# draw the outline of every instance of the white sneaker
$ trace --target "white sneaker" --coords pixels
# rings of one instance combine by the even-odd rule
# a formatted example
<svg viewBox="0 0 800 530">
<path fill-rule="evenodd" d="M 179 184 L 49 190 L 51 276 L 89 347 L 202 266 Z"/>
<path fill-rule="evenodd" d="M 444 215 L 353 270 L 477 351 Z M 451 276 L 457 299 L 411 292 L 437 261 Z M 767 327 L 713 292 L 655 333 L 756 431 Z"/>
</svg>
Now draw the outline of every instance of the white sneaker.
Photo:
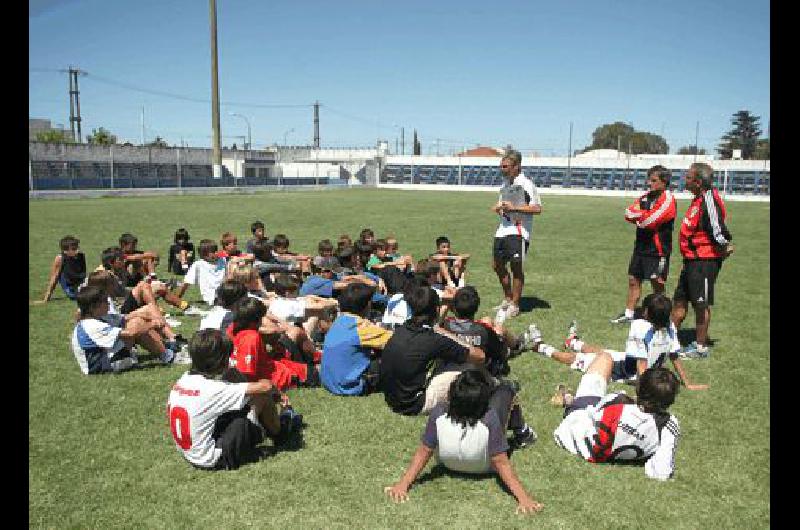
<svg viewBox="0 0 800 530">
<path fill-rule="evenodd" d="M 171 364 L 177 364 L 186 365 L 191 364 L 192 361 L 188 351 L 188 345 L 184 345 L 175 355 L 174 359 Z"/>
<path fill-rule="evenodd" d="M 172 328 L 179 327 L 182 323 L 178 320 L 171 318 L 165 318 L 166 323 Z"/>
<path fill-rule="evenodd" d="M 195 306 L 191 306 L 182 312 L 184 315 L 191 316 L 207 316 L 211 311 L 203 310 Z"/>
<path fill-rule="evenodd" d="M 497 327 L 498 326 L 503 324 L 507 318 L 507 309 L 500 307 L 497 311 L 496 315 L 494 319 L 494 323 Z"/>
<path fill-rule="evenodd" d="M 526 333 L 526 338 L 534 344 L 542 342 L 542 336 L 541 332 L 535 323 L 530 324 Z"/>
<path fill-rule="evenodd" d="M 519 315 L 520 311 L 519 306 L 516 305 L 512 303 L 509 303 L 508 307 L 506 309 L 506 318 L 513 318 Z"/>
</svg>

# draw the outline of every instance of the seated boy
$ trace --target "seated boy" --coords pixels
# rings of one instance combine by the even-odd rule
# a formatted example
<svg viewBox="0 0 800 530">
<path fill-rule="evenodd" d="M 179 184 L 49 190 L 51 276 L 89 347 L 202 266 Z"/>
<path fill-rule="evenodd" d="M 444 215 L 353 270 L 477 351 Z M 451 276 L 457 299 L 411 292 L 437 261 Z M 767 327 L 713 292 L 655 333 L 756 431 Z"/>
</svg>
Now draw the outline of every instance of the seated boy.
<svg viewBox="0 0 800 530">
<path fill-rule="evenodd" d="M 216 290 L 225 278 L 227 261 L 217 255 L 217 244 L 212 240 L 204 239 L 199 242 L 198 251 L 200 259 L 194 262 L 185 275 L 184 282 L 179 289 L 178 296 L 182 298 L 189 285 L 195 285 L 199 287 L 202 298 L 209 306 L 213 305 L 216 295 Z"/>
<path fill-rule="evenodd" d="M 365 318 L 369 311 L 373 288 L 364 284 L 354 283 L 347 286 L 338 297 L 340 312 L 325 336 L 320 371 L 322 385 L 330 392 L 336 395 L 364 395 L 378 390 L 380 386 L 379 354 L 375 350 L 381 350 L 392 336 L 392 332 L 378 326 Z"/>
<path fill-rule="evenodd" d="M 577 323 L 573 321 L 564 345 L 573 351 L 559 352 L 554 348 L 542 347 L 537 350 L 544 355 L 577 370 L 585 372 L 590 364 L 599 353 L 607 353 L 614 361 L 611 374 L 612 381 L 631 381 L 642 374 L 648 368 L 661 367 L 668 356 L 682 383 L 690 390 L 706 390 L 708 385 L 691 383 L 678 355 L 680 347 L 675 326 L 670 320 L 672 305 L 668 297 L 660 293 L 650 293 L 643 301 L 643 315 L 631 323 L 625 351 L 616 351 L 585 343 L 577 336 Z"/>
<path fill-rule="evenodd" d="M 233 315 L 232 310 L 235 304 L 240 300 L 248 296 L 247 288 L 239 281 L 232 279 L 227 279 L 222 282 L 218 288 L 214 305 L 206 316 L 200 322 L 199 329 L 216 329 L 224 332 L 233 320 Z"/>
<path fill-rule="evenodd" d="M 366 262 L 365 267 L 367 271 L 379 274 L 381 270 L 390 267 L 395 267 L 400 271 L 405 273 L 413 264 L 411 256 L 404 256 L 397 259 L 393 259 L 387 256 L 387 244 L 385 239 L 377 239 L 373 246 L 373 252 Z"/>
<path fill-rule="evenodd" d="M 138 282 L 150 275 L 155 275 L 155 270 L 159 260 L 158 254 L 152 251 L 141 251 L 136 248 L 138 240 L 135 236 L 129 233 L 124 233 L 120 237 L 118 242 L 124 256 L 125 265 L 128 269 L 132 280 Z"/>
<path fill-rule="evenodd" d="M 258 241 L 266 241 L 268 240 L 267 236 L 265 232 L 265 226 L 263 222 L 259 221 L 256 221 L 251 224 L 251 233 L 253 234 L 253 238 L 249 239 L 246 243 L 246 248 L 245 250 L 247 254 L 254 254 L 253 247 L 254 243 Z"/>
<path fill-rule="evenodd" d="M 288 238 L 285 234 L 276 234 L 272 242 L 273 248 L 273 252 L 277 259 L 285 263 L 294 263 L 298 265 L 303 274 L 310 274 L 310 256 L 298 254 L 289 251 L 290 242 Z"/>
<path fill-rule="evenodd" d="M 322 239 L 318 244 L 318 255 L 313 258 L 312 263 L 312 272 L 316 272 L 319 270 L 319 266 L 326 258 L 334 257 L 334 248 L 332 242 L 328 239 Z"/>
<path fill-rule="evenodd" d="M 361 243 L 367 245 L 373 245 L 375 241 L 375 235 L 373 230 L 369 228 L 365 228 L 361 230 L 357 243 Z"/>
<path fill-rule="evenodd" d="M 614 362 L 609 354 L 601 351 L 594 359 L 582 377 L 574 399 L 565 401 L 564 418 L 553 434 L 556 444 L 570 453 L 590 462 L 598 463 L 623 461 L 644 463 L 645 472 L 648 477 L 660 480 L 671 478 L 674 471 L 674 459 L 680 432 L 678 420 L 666 410 L 674 401 L 679 389 L 679 382 L 672 372 L 664 368 L 647 368 L 638 379 L 635 401 L 623 393 L 606 393 Z"/>
<path fill-rule="evenodd" d="M 380 378 L 386 402 L 394 412 L 406 415 L 417 415 L 424 409 L 431 410 L 435 404 L 431 396 L 427 396 L 428 372 L 433 363 L 439 359 L 456 363 L 463 363 L 467 361 L 476 366 L 483 366 L 485 359 L 485 354 L 481 349 L 466 343 L 453 334 L 438 327 L 434 328 L 439 308 L 439 299 L 434 290 L 429 287 L 416 287 L 408 292 L 405 297 L 413 316 L 403 324 L 395 328 L 392 336 L 384 348 L 380 365 Z"/>
<path fill-rule="evenodd" d="M 263 286 L 267 290 L 273 290 L 275 274 L 283 272 L 290 273 L 302 278 L 302 276 L 299 265 L 295 262 L 280 260 L 274 255 L 272 244 L 266 240 L 260 240 L 253 243 L 253 254 L 254 258 L 253 265 L 257 270 L 261 278 Z"/>
<path fill-rule="evenodd" d="M 225 259 L 236 257 L 246 260 L 252 258 L 252 256 L 244 253 L 237 247 L 238 239 L 232 232 L 226 232 L 221 235 L 220 243 L 221 249 L 217 252 L 217 256 Z"/>
<path fill-rule="evenodd" d="M 41 303 L 45 303 L 50 300 L 56 284 L 60 285 L 67 297 L 71 300 L 75 300 L 79 286 L 83 283 L 86 277 L 86 266 L 85 255 L 79 249 L 80 240 L 68 234 L 59 241 L 61 253 L 55 256 L 47 286 Z"/>
<path fill-rule="evenodd" d="M 544 507 L 527 493 L 513 469 L 507 454 L 510 448 L 505 436 L 514 396 L 508 387 L 501 387 L 494 390 L 489 375 L 479 369 L 471 369 L 460 374 L 450 387 L 448 404 L 438 404 L 428 419 L 421 443 L 416 451 L 408 468 L 398 483 L 384 488 L 385 493 L 396 502 L 408 501 L 408 490 L 435 452 L 439 462 L 452 471 L 470 474 L 496 473 L 518 502 L 516 513 L 536 513 Z"/>
<path fill-rule="evenodd" d="M 192 366 L 173 386 L 168 397 L 167 412 L 170 428 L 176 447 L 186 460 L 196 467 L 211 470 L 231 470 L 261 458 L 257 447 L 267 435 L 280 444 L 291 429 L 292 411 L 284 411 L 279 417 L 277 400 L 280 396 L 268 379 L 247 382 L 237 370 L 228 368 L 228 361 L 233 348 L 231 341 L 219 330 L 199 330 L 192 338 L 189 345 Z"/>
<path fill-rule="evenodd" d="M 466 283 L 466 265 L 470 255 L 468 254 L 461 255 L 452 253 L 450 240 L 445 236 L 441 236 L 436 239 L 437 251 L 429 257 L 433 260 L 437 261 L 440 265 L 441 274 L 445 284 L 451 287 L 463 287 Z"/>
<path fill-rule="evenodd" d="M 315 263 L 316 274 L 310 276 L 302 283 L 299 293 L 300 296 L 314 295 L 329 298 L 336 296 L 336 292 L 343 291 L 350 283 L 362 283 L 376 288 L 377 283 L 363 275 L 349 275 L 339 274 L 336 272 L 341 270 L 338 259 L 332 256 L 322 258 Z"/>
<path fill-rule="evenodd" d="M 121 315 L 109 315 L 108 295 L 97 286 L 85 286 L 80 289 L 76 298 L 80 312 L 80 318 L 73 331 L 71 341 L 73 352 L 83 374 L 93 374 L 122 371 L 130 368 L 139 362 L 130 348 L 136 343 L 151 353 L 158 355 L 163 363 L 173 363 L 176 359 L 176 353 L 165 347 L 158 332 L 160 326 L 158 322 L 140 317 L 128 319 Z"/>
</svg>

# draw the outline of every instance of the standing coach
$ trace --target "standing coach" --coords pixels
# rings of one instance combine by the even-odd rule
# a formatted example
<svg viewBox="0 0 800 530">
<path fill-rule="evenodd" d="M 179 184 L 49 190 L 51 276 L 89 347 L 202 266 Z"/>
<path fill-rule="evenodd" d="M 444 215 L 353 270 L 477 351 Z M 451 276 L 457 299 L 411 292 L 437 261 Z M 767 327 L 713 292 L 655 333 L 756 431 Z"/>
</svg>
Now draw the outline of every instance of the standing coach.
<svg viewBox="0 0 800 530">
<path fill-rule="evenodd" d="M 491 209 L 500 216 L 500 224 L 495 233 L 493 249 L 493 267 L 497 275 L 504 293 L 504 299 L 498 308 L 497 320 L 516 317 L 519 313 L 519 304 L 524 285 L 523 263 L 529 248 L 533 216 L 542 213 L 542 207 L 538 192 L 532 181 L 521 170 L 521 154 L 518 150 L 508 149 L 501 160 L 500 169 L 506 180 L 506 185 L 517 185 L 523 187 L 525 200 L 523 204 L 514 205 L 501 199 Z M 510 264 L 510 270 L 513 275 L 513 286 L 506 264 Z"/>
</svg>

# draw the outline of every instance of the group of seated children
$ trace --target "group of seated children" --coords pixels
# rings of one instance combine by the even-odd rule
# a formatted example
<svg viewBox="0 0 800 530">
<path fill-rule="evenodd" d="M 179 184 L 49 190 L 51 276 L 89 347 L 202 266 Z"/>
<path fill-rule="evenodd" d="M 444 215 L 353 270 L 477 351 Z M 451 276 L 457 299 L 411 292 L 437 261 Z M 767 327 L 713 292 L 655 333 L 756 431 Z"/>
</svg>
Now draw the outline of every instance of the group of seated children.
<svg viewBox="0 0 800 530">
<path fill-rule="evenodd" d="M 293 410 L 285 393 L 290 388 L 321 386 L 334 395 L 357 396 L 380 392 L 391 411 L 405 415 L 429 415 L 421 443 L 401 481 L 385 490 L 396 501 L 408 500 L 408 489 L 434 453 L 445 467 L 464 473 L 496 472 L 518 500 L 518 512 L 535 512 L 543 507 L 524 490 L 506 454 L 535 442 L 537 435 L 524 419 L 518 398 L 519 384 L 508 379 L 510 358 L 530 349 L 586 373 L 574 397 L 563 384 L 557 389 L 558 403 L 566 407 L 563 421 L 554 434 L 559 446 L 592 462 L 644 459 L 648 476 L 662 479 L 672 475 L 678 421 L 666 412 L 677 391 L 676 377 L 661 366 L 668 355 L 687 389 L 707 388 L 690 384 L 678 357 L 676 332 L 669 320 L 671 302 L 662 294 L 645 297 L 642 318 L 633 321 L 625 352 L 608 350 L 581 342 L 573 323 L 563 353 L 542 341 L 541 334 L 533 323 L 519 336 L 489 319 L 474 320 L 481 302 L 477 290 L 465 283 L 468 255 L 453 254 L 446 236 L 436 239 L 436 251 L 420 262 L 399 253 L 396 237 L 376 239 L 372 230 L 363 229 L 357 242 L 342 234 L 335 247 L 329 238 L 319 242 L 317 257 L 290 253 L 288 237 L 279 233 L 270 241 L 261 222 L 256 221 L 244 253 L 237 248 L 236 236 L 226 231 L 219 243 L 203 238 L 195 249 L 185 228 L 177 231 L 169 253 L 168 270 L 184 278 L 179 286 L 156 279 L 157 253 L 137 250 L 135 236 L 123 233 L 118 246 L 103 250 L 100 267 L 89 275 L 76 237 L 62 238 L 43 299 L 49 300 L 57 283 L 79 306 L 79 320 L 72 334 L 73 351 L 83 374 L 121 371 L 137 365 L 136 344 L 166 363 L 191 362 L 191 369 L 178 380 L 169 396 L 169 420 L 175 443 L 188 461 L 203 469 L 233 469 L 258 457 L 257 447 L 267 436 L 282 444 L 302 423 L 302 417 Z M 159 298 L 190 315 L 189 304 L 183 300 L 189 285 L 196 285 L 209 309 L 193 312 L 204 315 L 199 329 L 185 349 L 157 304 Z M 594 435 L 612 406 L 639 423 L 635 433 L 617 431 L 614 423 L 603 438 Z M 605 395 L 608 380 L 637 380 L 638 404 L 621 394 Z"/>
</svg>

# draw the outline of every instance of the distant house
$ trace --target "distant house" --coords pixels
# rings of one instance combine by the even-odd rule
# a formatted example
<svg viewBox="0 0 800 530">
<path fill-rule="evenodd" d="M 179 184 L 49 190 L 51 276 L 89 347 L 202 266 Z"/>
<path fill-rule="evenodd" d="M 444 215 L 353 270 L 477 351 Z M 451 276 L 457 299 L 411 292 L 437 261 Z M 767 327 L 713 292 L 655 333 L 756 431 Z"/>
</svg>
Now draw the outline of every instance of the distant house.
<svg viewBox="0 0 800 530">
<path fill-rule="evenodd" d="M 468 157 L 491 157 L 502 156 L 504 151 L 490 147 L 480 146 L 475 148 L 467 150 L 463 152 L 458 154 L 457 156 Z"/>
</svg>

